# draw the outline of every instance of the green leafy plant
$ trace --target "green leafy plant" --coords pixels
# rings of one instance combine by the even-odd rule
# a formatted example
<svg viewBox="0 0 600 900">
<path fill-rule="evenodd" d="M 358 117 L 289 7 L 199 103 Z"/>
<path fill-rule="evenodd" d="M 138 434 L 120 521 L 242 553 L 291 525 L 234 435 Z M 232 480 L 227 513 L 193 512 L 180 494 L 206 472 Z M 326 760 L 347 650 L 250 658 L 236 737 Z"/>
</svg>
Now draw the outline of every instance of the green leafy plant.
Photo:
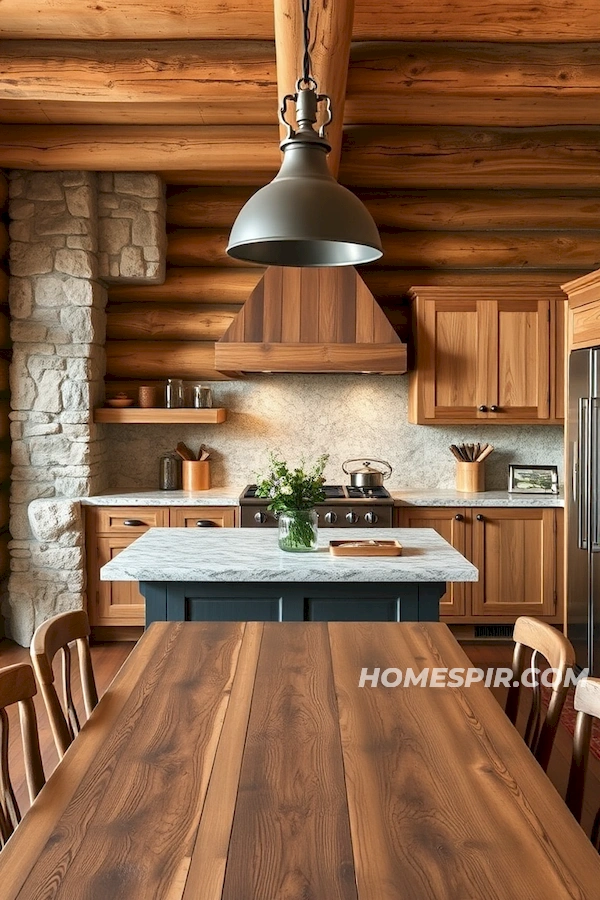
<svg viewBox="0 0 600 900">
<path fill-rule="evenodd" d="M 325 494 L 322 488 L 325 481 L 323 474 L 326 464 L 329 458 L 329 454 L 320 455 L 311 468 L 306 468 L 305 460 L 301 460 L 299 466 L 293 469 L 277 453 L 271 453 L 269 459 L 269 470 L 266 475 L 258 478 L 256 496 L 269 499 L 268 507 L 271 511 L 280 512 L 311 509 L 318 503 L 325 499 Z"/>
</svg>

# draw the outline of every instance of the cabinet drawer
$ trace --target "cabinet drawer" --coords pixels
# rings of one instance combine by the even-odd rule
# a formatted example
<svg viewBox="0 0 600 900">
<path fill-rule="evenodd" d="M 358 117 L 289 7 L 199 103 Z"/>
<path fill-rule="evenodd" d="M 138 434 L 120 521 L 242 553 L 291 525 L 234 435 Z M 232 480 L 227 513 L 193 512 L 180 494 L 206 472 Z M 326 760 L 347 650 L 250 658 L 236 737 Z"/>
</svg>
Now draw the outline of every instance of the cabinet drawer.
<svg viewBox="0 0 600 900">
<path fill-rule="evenodd" d="M 96 532 L 104 534 L 122 533 L 135 535 L 143 533 L 153 527 L 169 527 L 169 509 L 160 507 L 101 507 L 96 510 Z"/>
<path fill-rule="evenodd" d="M 234 527 L 236 523 L 236 507 L 210 507 L 199 506 L 195 507 L 177 507 L 171 508 L 170 515 L 170 527 L 183 527 L 187 528 L 196 527 Z"/>
</svg>

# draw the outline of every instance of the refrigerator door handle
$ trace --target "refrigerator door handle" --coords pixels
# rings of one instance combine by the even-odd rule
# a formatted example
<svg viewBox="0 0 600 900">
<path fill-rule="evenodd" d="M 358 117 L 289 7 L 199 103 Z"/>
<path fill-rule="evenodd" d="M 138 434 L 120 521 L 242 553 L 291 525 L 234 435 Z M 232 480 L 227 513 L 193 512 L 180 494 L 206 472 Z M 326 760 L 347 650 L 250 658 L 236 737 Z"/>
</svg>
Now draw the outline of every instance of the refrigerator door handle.
<svg viewBox="0 0 600 900">
<path fill-rule="evenodd" d="M 584 550 L 588 549 L 589 503 L 589 461 L 588 457 L 590 444 L 589 435 L 589 399 L 585 397 L 579 399 L 578 418 L 578 432 L 576 461 L 577 473 L 577 489 L 576 493 L 578 528 L 578 548 Z"/>
<path fill-rule="evenodd" d="M 590 430 L 591 436 L 589 455 L 590 479 L 590 549 L 592 553 L 600 553 L 600 536 L 599 532 L 600 524 L 599 508 L 600 496 L 599 474 L 600 456 L 600 448 L 599 444 L 600 438 L 599 430 L 600 418 L 600 399 L 595 397 L 590 400 L 591 414 Z"/>
</svg>

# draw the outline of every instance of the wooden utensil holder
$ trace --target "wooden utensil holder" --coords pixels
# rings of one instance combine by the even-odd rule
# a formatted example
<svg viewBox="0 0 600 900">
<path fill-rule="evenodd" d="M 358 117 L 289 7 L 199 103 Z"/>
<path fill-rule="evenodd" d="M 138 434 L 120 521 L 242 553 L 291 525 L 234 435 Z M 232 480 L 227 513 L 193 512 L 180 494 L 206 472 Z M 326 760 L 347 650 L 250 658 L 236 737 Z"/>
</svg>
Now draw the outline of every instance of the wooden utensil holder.
<svg viewBox="0 0 600 900">
<path fill-rule="evenodd" d="M 470 493 L 485 492 L 485 467 L 483 462 L 465 462 L 457 461 L 456 466 L 456 490 L 460 492 Z"/>
<path fill-rule="evenodd" d="M 183 490 L 190 491 L 197 491 L 208 490 L 210 487 L 210 461 L 186 460 L 182 460 L 182 482 Z"/>
</svg>

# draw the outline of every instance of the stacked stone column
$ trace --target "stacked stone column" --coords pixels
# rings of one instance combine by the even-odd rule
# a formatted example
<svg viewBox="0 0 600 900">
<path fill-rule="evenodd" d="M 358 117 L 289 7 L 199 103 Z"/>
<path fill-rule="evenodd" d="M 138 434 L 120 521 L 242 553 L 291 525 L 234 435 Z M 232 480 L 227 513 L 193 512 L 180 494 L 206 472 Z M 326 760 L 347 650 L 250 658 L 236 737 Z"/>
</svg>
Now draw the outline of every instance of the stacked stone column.
<svg viewBox="0 0 600 900">
<path fill-rule="evenodd" d="M 11 494 L 11 570 L 7 616 L 11 637 L 27 645 L 36 626 L 51 614 L 83 606 L 85 583 L 82 527 L 78 513 L 70 512 L 74 527 L 48 533 L 50 540 L 40 541 L 33 536 L 28 517 L 28 505 L 39 498 L 78 498 L 104 489 L 105 443 L 99 427 L 93 424 L 93 410 L 103 399 L 106 290 L 98 280 L 97 249 L 97 175 L 85 172 L 47 172 L 11 172 L 9 197 L 11 278 L 9 296 L 13 350 L 10 378 L 11 388 L 12 487 Z"/>
</svg>

